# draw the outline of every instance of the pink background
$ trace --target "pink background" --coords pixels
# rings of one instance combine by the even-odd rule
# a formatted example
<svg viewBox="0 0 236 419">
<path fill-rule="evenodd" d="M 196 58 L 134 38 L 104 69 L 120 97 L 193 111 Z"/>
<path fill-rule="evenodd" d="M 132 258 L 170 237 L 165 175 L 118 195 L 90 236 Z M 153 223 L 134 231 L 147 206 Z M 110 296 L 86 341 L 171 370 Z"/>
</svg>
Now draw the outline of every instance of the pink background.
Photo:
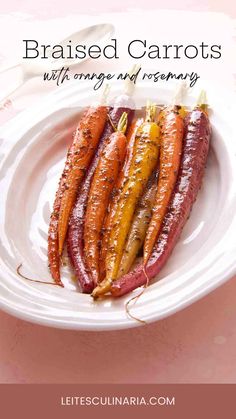
<svg viewBox="0 0 236 419">
<path fill-rule="evenodd" d="M 236 383 L 236 331 L 235 327 L 236 311 L 236 277 L 215 291 L 190 307 L 162 321 L 143 327 L 125 331 L 96 333 L 65 331 L 30 324 L 12 317 L 2 312 L 0 314 L 0 383 L 175 383 Z M 66 13 L 123 11 L 127 8 L 169 8 L 208 11 L 222 11 L 236 18 L 236 10 L 233 0 L 218 1 L 214 0 L 189 0 L 169 1 L 149 0 L 148 5 L 146 0 L 129 0 L 114 2 L 103 0 L 95 2 L 88 8 L 87 3 L 71 0 L 64 2 L 56 0 L 43 0 L 39 2 L 9 0 L 1 5 L 0 13 L 28 13 L 41 17 L 62 16 Z"/>
<path fill-rule="evenodd" d="M 127 9 L 137 8 L 142 9 L 166 9 L 206 11 L 223 12 L 235 17 L 236 12 L 235 7 L 234 0 L 165 0 L 164 2 L 160 0 L 120 0 L 115 2 L 110 0 L 101 0 L 98 2 L 95 0 L 86 1 L 70 0 L 65 1 L 51 0 L 32 1 L 32 0 L 9 0 L 1 4 L 1 13 L 17 12 L 28 13 L 35 15 L 48 17 L 50 16 L 61 16 L 66 14 L 70 14 L 74 12 L 79 13 L 91 13 L 114 12 L 124 11 Z"/>
</svg>

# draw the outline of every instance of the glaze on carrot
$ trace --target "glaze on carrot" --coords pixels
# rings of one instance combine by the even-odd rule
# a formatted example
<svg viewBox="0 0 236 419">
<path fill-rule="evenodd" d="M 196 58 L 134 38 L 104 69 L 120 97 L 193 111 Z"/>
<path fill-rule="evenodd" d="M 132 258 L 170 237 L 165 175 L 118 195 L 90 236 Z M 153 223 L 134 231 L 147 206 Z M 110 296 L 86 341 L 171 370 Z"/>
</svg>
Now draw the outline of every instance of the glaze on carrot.
<svg viewBox="0 0 236 419">
<path fill-rule="evenodd" d="M 59 182 L 58 191 L 57 189 L 56 195 L 53 206 L 53 210 L 51 214 L 50 219 L 48 235 L 48 264 L 51 275 L 55 283 L 62 285 L 60 277 L 60 258 L 58 250 L 58 224 L 59 214 L 62 198 L 66 188 L 66 180 L 70 169 L 72 165 L 72 157 L 75 149 L 76 137 L 74 137 L 73 141 L 68 151 L 65 166 Z M 85 119 L 87 114 L 87 109 L 83 115 L 81 120 Z"/>
<path fill-rule="evenodd" d="M 211 135 L 211 128 L 208 115 L 204 105 L 198 106 L 185 117 L 185 130 L 180 168 L 176 184 L 168 209 L 164 218 L 159 236 L 146 266 L 146 273 L 150 279 L 156 276 L 161 270 L 168 260 L 190 215 L 192 207 L 197 197 L 198 192 L 201 186 L 207 160 Z M 145 285 L 147 280 L 143 268 L 142 262 L 131 272 L 123 276 L 113 283 L 111 288 L 111 292 L 114 297 L 119 297 L 141 286 Z"/>
<path fill-rule="evenodd" d="M 120 191 L 122 188 L 124 181 L 127 177 L 132 158 L 135 138 L 138 129 L 144 122 L 143 118 L 138 118 L 132 122 L 128 131 L 127 138 L 127 151 L 124 164 L 118 178 L 111 197 L 109 206 L 108 211 L 105 217 L 102 232 L 102 238 L 101 243 L 100 258 L 99 281 L 104 280 L 106 273 L 106 269 L 105 264 L 108 245 L 110 234 L 112 228 L 113 220 L 115 213 Z"/>
<path fill-rule="evenodd" d="M 94 284 L 85 263 L 84 246 L 83 235 L 84 237 L 84 222 L 89 193 L 93 176 L 95 171 L 101 154 L 109 138 L 114 131 L 112 125 L 117 126 L 123 112 L 126 112 L 128 116 L 128 125 L 129 127 L 134 115 L 134 103 L 131 96 L 127 94 L 122 94 L 114 99 L 112 106 L 109 110 L 109 116 L 97 149 L 95 154 L 84 179 L 79 189 L 77 199 L 72 211 L 69 223 L 67 246 L 69 257 L 71 261 L 77 278 L 82 292 L 85 293 L 91 293 L 94 287 Z"/>
<path fill-rule="evenodd" d="M 85 118 L 84 117 L 75 133 L 75 142 L 70 169 L 66 178 L 65 189 L 61 199 L 61 203 L 59 211 L 58 232 L 58 249 L 59 255 L 62 255 L 63 247 L 67 231 L 70 214 L 75 201 L 79 186 L 85 175 L 87 169 L 95 152 L 106 122 L 107 116 L 107 108 L 104 106 L 90 107 Z"/>
<path fill-rule="evenodd" d="M 164 217 L 175 185 L 178 173 L 180 162 L 184 129 L 184 122 L 182 117 L 179 112 L 181 108 L 175 105 L 175 106 L 168 107 L 161 112 L 159 119 L 159 123 L 161 130 L 160 166 L 157 189 L 157 192 L 151 220 L 145 238 L 143 256 L 144 266 L 146 264 L 151 254 L 154 245 L 158 236 L 161 226 Z"/>
<path fill-rule="evenodd" d="M 93 290 L 92 297 L 97 298 L 110 290 L 111 285 L 117 278 L 118 270 L 124 247 L 137 203 L 144 190 L 150 176 L 156 165 L 159 152 L 159 128 L 153 120 L 155 113 L 155 107 L 149 105 L 147 108 L 147 116 L 145 122 L 141 125 L 136 134 L 133 155 L 127 178 L 124 183 L 121 193 L 120 193 L 115 215 L 113 220 L 113 224 L 109 239 L 109 244 L 106 259 L 106 278 Z"/>
<path fill-rule="evenodd" d="M 85 217 L 84 236 L 84 246 L 85 262 L 92 277 L 94 284 L 98 284 L 99 274 L 99 248 L 101 237 L 101 230 L 109 202 L 110 195 L 117 179 L 126 154 L 126 140 L 125 133 L 127 126 L 127 113 L 123 113 L 118 124 L 117 129 L 110 137 L 101 154 L 92 182 L 88 199 L 87 208 Z"/>
<path fill-rule="evenodd" d="M 151 176 L 148 182 L 146 189 L 137 206 L 128 236 L 121 260 L 118 274 L 118 278 L 128 273 L 134 262 L 136 257 L 143 245 L 150 220 L 157 190 L 157 185 L 158 171 Z"/>
</svg>

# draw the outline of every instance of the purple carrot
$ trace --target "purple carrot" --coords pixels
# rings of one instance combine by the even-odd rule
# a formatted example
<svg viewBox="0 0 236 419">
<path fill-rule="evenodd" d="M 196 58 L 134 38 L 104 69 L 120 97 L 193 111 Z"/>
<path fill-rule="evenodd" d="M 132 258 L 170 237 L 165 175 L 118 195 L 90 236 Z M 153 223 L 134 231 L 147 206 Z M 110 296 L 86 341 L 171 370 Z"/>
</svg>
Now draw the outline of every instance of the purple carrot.
<svg viewBox="0 0 236 419">
<path fill-rule="evenodd" d="M 106 125 L 97 150 L 83 182 L 79 190 L 77 200 L 73 209 L 69 224 L 67 244 L 68 253 L 83 293 L 91 293 L 94 287 L 93 281 L 85 265 L 83 251 L 84 245 L 83 240 L 84 220 L 89 192 L 92 179 L 95 170 L 99 159 L 100 154 L 103 148 L 105 143 L 113 132 L 112 124 L 116 127 L 123 112 L 126 112 L 128 117 L 128 125 L 130 124 L 134 115 L 134 103 L 130 96 L 130 95 L 125 94 L 116 98 L 109 113 L 110 119 L 113 122 L 108 121 Z"/>
<path fill-rule="evenodd" d="M 147 283 L 147 277 L 150 279 L 156 276 L 160 271 L 167 261 L 177 242 L 184 226 L 190 214 L 193 205 L 197 197 L 197 194 L 201 185 L 208 154 L 211 131 L 210 123 L 207 114 L 202 107 L 198 106 L 185 117 L 185 134 L 180 168 L 176 184 L 168 210 L 163 221 L 160 233 L 150 258 L 146 267 L 146 276 L 143 268 L 143 264 L 139 264 L 133 271 L 125 275 L 113 283 L 111 290 L 113 296 L 118 297 L 123 295 Z"/>
</svg>

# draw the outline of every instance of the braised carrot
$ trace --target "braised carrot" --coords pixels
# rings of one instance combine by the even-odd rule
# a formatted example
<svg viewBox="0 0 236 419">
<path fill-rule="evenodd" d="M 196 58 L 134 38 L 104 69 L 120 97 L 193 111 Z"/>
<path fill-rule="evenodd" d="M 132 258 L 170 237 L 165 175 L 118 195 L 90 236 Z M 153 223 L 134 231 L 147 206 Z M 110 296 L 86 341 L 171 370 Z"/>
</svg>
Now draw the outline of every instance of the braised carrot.
<svg viewBox="0 0 236 419">
<path fill-rule="evenodd" d="M 94 284 L 98 284 L 99 272 L 99 245 L 101 238 L 101 231 L 111 192 L 120 171 L 121 166 L 124 160 L 126 151 L 126 140 L 125 133 L 127 126 L 127 113 L 123 113 L 121 117 L 116 131 L 110 137 L 102 153 L 95 171 L 90 190 L 85 218 L 84 235 L 84 251 L 86 264 L 92 277 Z"/>
<path fill-rule="evenodd" d="M 75 148 L 72 157 L 71 166 L 67 176 L 65 190 L 62 197 L 59 213 L 58 230 L 58 249 L 59 255 L 62 255 L 63 247 L 67 231 L 70 214 L 77 195 L 78 188 L 84 176 L 94 154 L 106 122 L 107 114 L 107 108 L 104 106 L 99 106 L 97 107 L 91 107 L 88 111 L 86 117 L 81 122 L 75 134 Z"/>
<path fill-rule="evenodd" d="M 167 210 L 168 206 L 176 181 L 180 164 L 182 145 L 184 130 L 184 121 L 180 113 L 180 107 L 175 105 L 166 108 L 161 113 L 159 119 L 159 123 L 161 131 L 160 167 L 156 197 L 151 220 L 146 234 L 144 246 L 143 261 L 145 266 L 152 252 L 153 247 L 155 243 L 159 233 L 163 219 Z"/>
<path fill-rule="evenodd" d="M 107 214 L 106 214 L 102 230 L 102 235 L 100 255 L 100 263 L 99 282 L 105 278 L 106 272 L 105 264 L 109 238 L 112 227 L 113 220 L 115 213 L 120 191 L 123 185 L 125 179 L 128 173 L 132 158 L 133 152 L 133 148 L 136 134 L 138 129 L 144 121 L 143 118 L 138 118 L 132 122 L 128 131 L 127 136 L 127 150 L 124 164 L 118 178 L 112 193 L 108 210 Z"/>
<path fill-rule="evenodd" d="M 66 180 L 70 169 L 72 165 L 72 158 L 75 148 L 76 141 L 76 137 L 75 137 L 68 151 L 65 165 L 59 184 L 54 203 L 53 208 L 50 219 L 48 235 L 48 264 L 52 277 L 57 284 L 62 285 L 60 277 L 60 258 L 58 250 L 58 224 L 59 214 L 62 198 L 66 188 Z M 86 118 L 87 113 L 87 109 L 83 115 L 81 121 Z"/>
<path fill-rule="evenodd" d="M 122 94 L 118 96 L 113 100 L 112 107 L 109 106 L 108 119 L 98 145 L 96 152 L 88 169 L 85 177 L 82 182 L 77 195 L 76 201 L 71 214 L 69 224 L 67 238 L 68 236 L 67 244 L 68 244 L 67 248 L 69 257 L 82 292 L 85 293 L 90 294 L 94 288 L 94 284 L 85 263 L 84 246 L 84 242 L 83 238 L 84 234 L 84 223 L 88 198 L 93 177 L 95 171 L 101 154 L 107 142 L 114 131 L 112 127 L 118 125 L 121 115 L 125 112 L 127 113 L 128 127 L 130 126 L 134 113 L 134 103 L 131 96 Z"/>
<path fill-rule="evenodd" d="M 147 229 L 151 218 L 152 212 L 153 207 L 157 190 L 157 183 L 158 171 L 153 173 L 148 182 L 146 189 L 137 206 L 135 212 L 131 227 L 128 236 L 125 246 L 120 264 L 118 275 L 118 278 L 128 273 L 134 261 L 144 242 Z"/>
<path fill-rule="evenodd" d="M 145 269 L 149 279 L 156 277 L 167 262 L 177 243 L 183 229 L 189 218 L 193 206 L 202 183 L 208 156 L 212 130 L 204 99 L 204 94 L 198 106 L 188 113 L 185 119 L 185 130 L 180 168 L 176 184 L 166 213 L 162 225 L 161 230 Z M 112 296 L 117 297 L 124 295 L 141 286 L 146 285 L 147 279 L 141 262 L 134 270 L 123 276 L 113 283 L 111 290 Z"/>
<path fill-rule="evenodd" d="M 127 177 L 122 188 L 113 221 L 113 224 L 109 239 L 109 244 L 106 257 L 106 277 L 93 291 L 92 296 L 95 298 L 109 291 L 111 286 L 112 282 L 116 280 L 121 259 L 125 243 L 137 203 L 144 190 L 150 176 L 157 163 L 159 151 L 159 128 L 155 122 L 153 122 L 155 114 L 155 107 L 150 105 L 147 108 L 147 116 L 145 122 L 141 125 L 136 134 L 133 156 Z"/>
</svg>

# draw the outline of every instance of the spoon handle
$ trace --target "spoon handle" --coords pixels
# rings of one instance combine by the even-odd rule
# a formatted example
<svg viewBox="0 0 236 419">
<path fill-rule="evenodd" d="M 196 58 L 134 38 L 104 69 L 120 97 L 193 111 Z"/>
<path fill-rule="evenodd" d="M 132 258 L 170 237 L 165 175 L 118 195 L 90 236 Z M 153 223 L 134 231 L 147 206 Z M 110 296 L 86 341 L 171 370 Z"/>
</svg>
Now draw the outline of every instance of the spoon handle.
<svg viewBox="0 0 236 419">
<path fill-rule="evenodd" d="M 0 106 L 3 105 L 4 105 L 4 103 L 8 100 L 13 98 L 11 96 L 20 89 L 21 86 L 24 85 L 25 81 L 24 79 L 21 83 L 20 82 L 16 88 L 15 88 L 9 93 L 4 97 L 2 98 L 0 98 Z"/>
<path fill-rule="evenodd" d="M 0 74 L 5 72 L 9 70 L 17 67 L 21 65 L 21 63 L 20 62 L 17 62 L 13 63 L 9 65 L 9 64 L 0 68 Z"/>
</svg>

